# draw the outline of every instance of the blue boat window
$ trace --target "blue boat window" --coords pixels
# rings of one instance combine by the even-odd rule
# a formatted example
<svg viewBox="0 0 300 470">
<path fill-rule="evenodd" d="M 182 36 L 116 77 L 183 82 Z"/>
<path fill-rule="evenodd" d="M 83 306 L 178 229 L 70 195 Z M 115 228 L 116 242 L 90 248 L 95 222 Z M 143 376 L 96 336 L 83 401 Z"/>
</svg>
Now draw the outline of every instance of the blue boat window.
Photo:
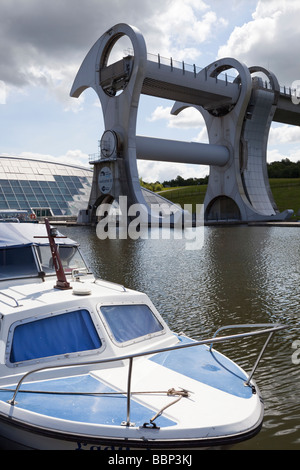
<svg viewBox="0 0 300 470">
<path fill-rule="evenodd" d="M 102 306 L 101 311 L 114 337 L 117 342 L 125 342 L 139 337 L 158 332 L 163 330 L 163 326 L 159 322 L 147 305 L 143 304 L 139 305 L 135 304 L 134 305 L 108 306 Z"/>
<path fill-rule="evenodd" d="M 38 270 L 36 265 L 31 246 L 26 247 L 18 248 L 5 248 L 0 250 L 0 279 L 11 278 L 16 278 L 24 276 L 28 276 L 37 275 Z"/>
<path fill-rule="evenodd" d="M 11 363 L 19 362 L 41 358 L 97 349 L 101 347 L 101 342 L 89 313 L 87 310 L 77 310 L 79 311 L 70 312 L 20 324 L 14 330 L 10 359 Z"/>
</svg>

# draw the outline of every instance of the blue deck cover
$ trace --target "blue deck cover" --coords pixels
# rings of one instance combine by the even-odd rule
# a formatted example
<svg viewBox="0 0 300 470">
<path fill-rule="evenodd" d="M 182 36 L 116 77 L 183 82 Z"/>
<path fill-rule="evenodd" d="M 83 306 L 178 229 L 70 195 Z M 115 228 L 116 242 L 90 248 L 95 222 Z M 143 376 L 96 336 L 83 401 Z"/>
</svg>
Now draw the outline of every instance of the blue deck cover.
<svg viewBox="0 0 300 470">
<path fill-rule="evenodd" d="M 126 421 L 127 411 L 127 400 L 126 395 L 113 395 L 114 390 L 105 385 L 97 379 L 89 375 L 77 376 L 23 384 L 20 390 L 32 390 L 61 392 L 108 393 L 108 395 L 102 395 L 98 396 L 92 395 L 85 396 L 81 395 L 70 395 L 26 393 L 21 391 L 17 394 L 15 406 L 26 410 L 56 418 L 80 422 L 89 423 L 111 425 L 120 425 L 122 421 Z M 131 403 L 130 421 L 141 427 L 145 422 L 149 423 L 150 420 L 156 412 L 136 402 L 132 398 Z M 155 421 L 156 425 L 161 427 L 175 425 L 176 423 L 160 415 Z M 7 401 L 12 398 L 13 392 L 0 391 L 0 400 Z"/>
<path fill-rule="evenodd" d="M 185 375 L 200 382 L 227 393 L 243 398 L 250 398 L 252 395 L 252 388 L 244 385 L 247 377 L 234 363 L 222 355 L 215 351 L 209 351 L 208 347 L 204 345 L 200 346 L 171 351 L 157 354 L 151 358 L 151 360 L 172 370 Z M 183 344 L 194 341 L 188 338 L 182 337 L 178 337 Z"/>
</svg>

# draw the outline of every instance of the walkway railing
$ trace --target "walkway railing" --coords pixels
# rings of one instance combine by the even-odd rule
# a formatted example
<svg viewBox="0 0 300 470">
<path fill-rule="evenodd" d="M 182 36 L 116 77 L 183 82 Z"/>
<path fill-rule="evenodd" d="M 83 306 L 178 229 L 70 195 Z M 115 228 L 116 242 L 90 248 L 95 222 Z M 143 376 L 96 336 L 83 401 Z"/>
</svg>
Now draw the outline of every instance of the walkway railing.
<svg viewBox="0 0 300 470">
<path fill-rule="evenodd" d="M 189 64 L 184 61 L 175 60 L 171 57 L 169 58 L 163 57 L 159 54 L 155 54 L 147 53 L 147 59 L 152 62 L 157 62 L 158 66 L 163 65 L 167 65 L 173 70 L 174 68 L 181 69 L 183 74 L 187 71 L 194 73 L 195 77 L 202 70 L 206 67 L 200 67 L 193 64 Z M 284 86 L 280 86 L 280 93 L 289 97 L 294 97 L 300 99 L 300 91 L 299 87 L 295 88 Z M 232 83 L 236 77 L 229 75 L 225 72 L 218 75 L 217 80 L 222 80 L 226 82 Z M 266 80 L 263 81 L 263 88 L 267 89 L 272 90 L 271 83 Z"/>
<path fill-rule="evenodd" d="M 151 350 L 128 355 L 104 359 L 96 361 L 91 361 L 76 363 L 50 366 L 46 366 L 32 370 L 24 374 L 19 381 L 14 392 L 12 399 L 7 402 L 13 406 L 16 405 L 16 398 L 22 384 L 26 378 L 35 373 L 53 369 L 67 368 L 85 366 L 105 364 L 113 362 L 128 360 L 129 362 L 127 385 L 127 392 L 117 392 L 127 396 L 127 402 L 126 421 L 122 421 L 122 425 L 131 426 L 130 417 L 131 397 L 132 393 L 131 388 L 133 364 L 134 359 L 149 355 L 200 346 L 210 344 L 209 351 L 212 351 L 212 344 L 217 343 L 260 335 L 268 335 L 266 340 L 256 359 L 254 366 L 245 383 L 245 386 L 253 387 L 250 382 L 266 348 L 270 340 L 275 332 L 288 328 L 287 326 L 279 324 L 243 324 L 241 325 L 231 325 L 222 327 L 218 329 L 213 337 L 209 339 Z M 265 328 L 254 331 L 226 336 L 216 337 L 217 333 L 222 330 L 231 328 Z M 91 393 L 83 393 L 79 395 L 91 395 Z M 46 392 L 44 391 L 40 393 L 56 393 L 54 392 Z M 1 387 L 0 390 L 6 390 Z M 36 390 L 34 393 L 38 393 Z"/>
</svg>

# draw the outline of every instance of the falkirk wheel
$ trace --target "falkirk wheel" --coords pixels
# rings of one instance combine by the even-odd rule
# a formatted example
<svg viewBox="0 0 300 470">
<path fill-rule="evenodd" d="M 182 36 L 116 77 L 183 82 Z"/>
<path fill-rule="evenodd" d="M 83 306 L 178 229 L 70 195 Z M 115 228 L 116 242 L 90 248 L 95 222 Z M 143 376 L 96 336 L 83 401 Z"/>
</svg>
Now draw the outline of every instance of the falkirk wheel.
<svg viewBox="0 0 300 470">
<path fill-rule="evenodd" d="M 233 221 L 245 223 L 253 221 L 284 220 L 290 217 L 294 211 L 287 210 L 279 214 L 268 183 L 266 157 L 268 136 L 280 93 L 280 87 L 274 74 L 260 67 L 249 67 L 232 58 L 226 58 L 216 61 L 198 72 L 194 65 L 194 70 L 188 71 L 182 62 L 182 68 L 176 68 L 171 59 L 169 64 L 162 63 L 160 56 L 148 58 L 145 41 L 139 30 L 126 24 L 118 24 L 103 34 L 87 54 L 76 76 L 70 93 L 72 97 L 79 97 L 84 90 L 90 87 L 94 89 L 100 100 L 104 119 L 105 129 L 100 142 L 99 158 L 94 161 L 93 181 L 88 208 L 78 216 L 86 223 L 97 223 L 97 210 L 101 204 L 119 200 L 120 196 L 126 196 L 127 205 L 139 204 L 143 209 L 141 216 L 146 224 L 150 219 L 150 206 L 147 194 L 140 185 L 136 159 L 210 165 L 209 181 L 204 202 L 204 218 L 206 223 L 223 223 Z M 172 114 L 176 115 L 186 108 L 192 106 L 204 117 L 210 143 L 180 142 L 136 135 L 136 126 L 139 101 L 141 94 L 174 100 Z M 133 52 L 114 63 L 110 61 L 111 51 L 122 36 L 127 36 L 131 42 Z M 265 87 L 261 78 L 251 75 L 258 71 L 266 76 L 271 86 Z M 229 81 L 224 71 L 234 68 L 237 73 L 234 81 Z M 172 215 L 174 223 L 183 214 L 176 210 Z M 163 224 L 164 214 L 158 211 L 157 220 Z"/>
</svg>

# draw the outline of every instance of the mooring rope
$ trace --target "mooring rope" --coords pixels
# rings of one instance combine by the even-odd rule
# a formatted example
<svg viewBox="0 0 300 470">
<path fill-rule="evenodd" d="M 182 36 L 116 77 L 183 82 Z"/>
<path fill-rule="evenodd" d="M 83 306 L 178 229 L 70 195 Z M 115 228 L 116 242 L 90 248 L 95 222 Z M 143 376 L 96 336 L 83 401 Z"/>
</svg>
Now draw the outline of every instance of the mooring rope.
<svg viewBox="0 0 300 470">
<path fill-rule="evenodd" d="M 159 411 L 150 419 L 150 423 L 152 424 L 154 420 L 160 416 L 167 408 L 173 405 L 179 401 L 184 397 L 189 397 L 189 393 L 188 391 L 183 389 L 179 391 L 178 391 L 173 388 L 172 388 L 168 390 L 167 394 L 168 396 L 172 395 L 174 396 L 179 395 L 177 399 L 166 405 Z"/>
</svg>

